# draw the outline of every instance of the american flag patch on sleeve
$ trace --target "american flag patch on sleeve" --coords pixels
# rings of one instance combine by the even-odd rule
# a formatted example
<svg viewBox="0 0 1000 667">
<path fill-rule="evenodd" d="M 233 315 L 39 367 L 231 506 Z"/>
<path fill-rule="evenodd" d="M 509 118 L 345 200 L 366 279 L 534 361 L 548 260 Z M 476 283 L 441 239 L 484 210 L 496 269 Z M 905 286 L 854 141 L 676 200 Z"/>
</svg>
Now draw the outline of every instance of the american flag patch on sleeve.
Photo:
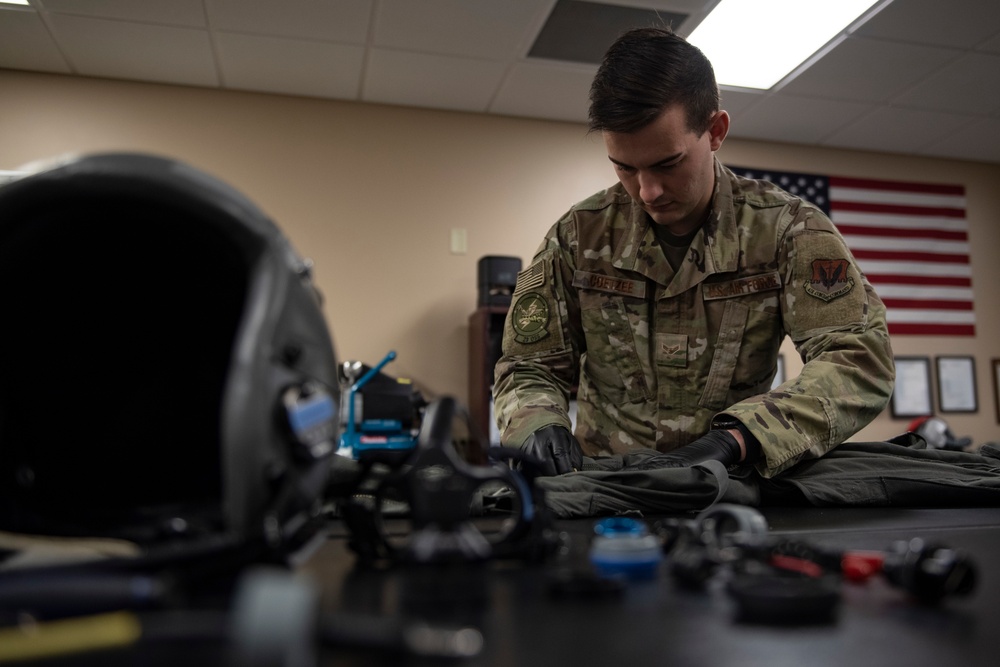
<svg viewBox="0 0 1000 667">
<path fill-rule="evenodd" d="M 545 282 L 544 264 L 540 261 L 533 264 L 524 270 L 518 273 L 514 293 L 520 293 L 526 290 L 542 286 Z"/>
</svg>

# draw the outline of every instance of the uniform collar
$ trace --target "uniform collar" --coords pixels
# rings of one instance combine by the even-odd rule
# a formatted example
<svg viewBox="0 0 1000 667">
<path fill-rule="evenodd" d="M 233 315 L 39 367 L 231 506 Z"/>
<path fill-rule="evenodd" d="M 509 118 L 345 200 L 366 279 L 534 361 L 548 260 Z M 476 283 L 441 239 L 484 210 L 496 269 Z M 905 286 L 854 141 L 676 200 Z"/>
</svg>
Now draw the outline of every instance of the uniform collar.
<svg viewBox="0 0 1000 667">
<path fill-rule="evenodd" d="M 688 256 L 676 275 L 667 262 L 648 215 L 631 199 L 626 212 L 626 231 L 612 258 L 612 264 L 617 268 L 638 273 L 667 288 L 663 296 L 674 296 L 700 283 L 713 274 L 723 272 L 731 272 L 737 270 L 739 249 L 736 222 L 733 205 L 733 185 L 731 173 L 715 158 L 715 188 L 711 205 L 706 221 L 692 241 Z"/>
</svg>

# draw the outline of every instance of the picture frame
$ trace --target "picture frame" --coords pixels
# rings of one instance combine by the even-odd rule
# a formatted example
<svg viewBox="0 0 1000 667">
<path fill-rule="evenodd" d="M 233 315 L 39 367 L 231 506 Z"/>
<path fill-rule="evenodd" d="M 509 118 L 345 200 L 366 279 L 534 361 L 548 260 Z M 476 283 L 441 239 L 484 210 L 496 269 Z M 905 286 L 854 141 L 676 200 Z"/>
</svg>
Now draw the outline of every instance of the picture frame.
<svg viewBox="0 0 1000 667">
<path fill-rule="evenodd" d="M 992 361 L 992 373 L 994 393 L 994 399 L 996 410 L 997 423 L 1000 424 L 1000 358 L 994 358 Z"/>
<path fill-rule="evenodd" d="M 936 364 L 939 408 L 942 413 L 973 413 L 978 411 L 974 358 L 970 356 L 946 356 L 936 356 Z"/>
<path fill-rule="evenodd" d="M 896 376 L 895 389 L 890 400 L 890 410 L 893 418 L 909 418 L 933 415 L 933 408 L 930 373 L 930 358 L 922 356 L 901 356 L 895 358 Z"/>
</svg>

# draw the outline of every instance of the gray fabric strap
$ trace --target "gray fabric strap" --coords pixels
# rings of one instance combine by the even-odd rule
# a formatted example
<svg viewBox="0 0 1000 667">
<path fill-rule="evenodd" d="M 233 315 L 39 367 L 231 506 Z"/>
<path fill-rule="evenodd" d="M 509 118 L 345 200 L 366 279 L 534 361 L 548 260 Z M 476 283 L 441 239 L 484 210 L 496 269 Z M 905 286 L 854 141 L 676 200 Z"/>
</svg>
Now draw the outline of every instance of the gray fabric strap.
<svg viewBox="0 0 1000 667">
<path fill-rule="evenodd" d="M 715 500 L 707 507 L 710 507 L 720 502 L 723 498 L 728 490 L 730 480 L 726 466 L 718 460 L 709 460 L 694 465 L 693 467 L 701 468 L 706 470 L 712 474 L 717 480 L 718 491 Z"/>
</svg>

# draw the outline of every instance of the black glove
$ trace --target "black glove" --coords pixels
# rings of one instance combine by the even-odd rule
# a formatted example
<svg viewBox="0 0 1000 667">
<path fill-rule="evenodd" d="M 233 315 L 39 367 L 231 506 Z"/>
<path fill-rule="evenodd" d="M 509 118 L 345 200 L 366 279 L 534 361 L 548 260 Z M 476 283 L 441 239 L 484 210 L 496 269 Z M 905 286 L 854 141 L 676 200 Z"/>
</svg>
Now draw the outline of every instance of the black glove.
<svg viewBox="0 0 1000 667">
<path fill-rule="evenodd" d="M 542 460 L 546 475 L 556 475 L 582 469 L 583 461 L 583 456 L 581 448 L 575 437 L 564 427 L 556 425 L 548 425 L 531 434 L 521 447 L 521 451 Z"/>
<path fill-rule="evenodd" d="M 710 460 L 716 460 L 722 462 L 726 467 L 740 462 L 741 456 L 741 448 L 735 436 L 725 430 L 712 430 L 693 442 L 661 456 L 655 458 L 655 467 L 689 467 Z"/>
</svg>

